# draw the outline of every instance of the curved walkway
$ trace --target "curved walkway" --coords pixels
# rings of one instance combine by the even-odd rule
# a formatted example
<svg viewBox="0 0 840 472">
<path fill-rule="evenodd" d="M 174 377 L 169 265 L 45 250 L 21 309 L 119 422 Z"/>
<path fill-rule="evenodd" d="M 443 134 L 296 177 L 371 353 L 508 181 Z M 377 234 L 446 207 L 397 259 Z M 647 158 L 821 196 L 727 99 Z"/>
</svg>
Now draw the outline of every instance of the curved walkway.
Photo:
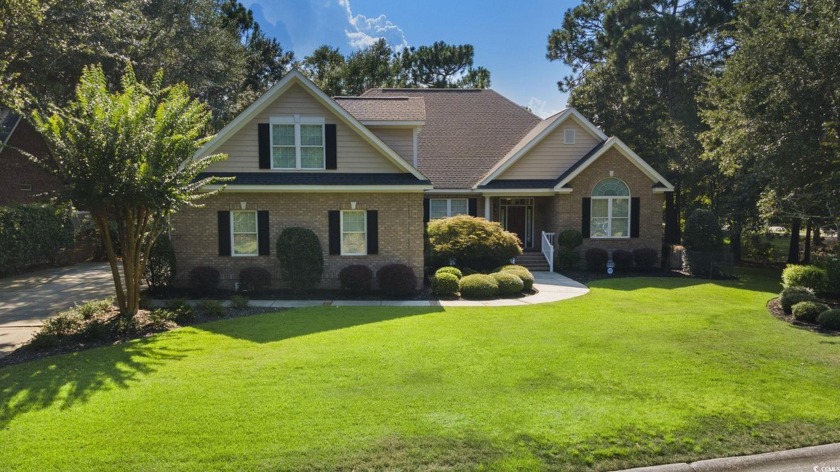
<svg viewBox="0 0 840 472">
<path fill-rule="evenodd" d="M 250 300 L 249 305 L 257 307 L 292 308 L 319 306 L 408 306 L 413 307 L 436 306 L 450 307 L 465 306 L 522 306 L 554 302 L 581 296 L 590 291 L 586 286 L 560 274 L 548 272 L 533 272 L 535 279 L 534 286 L 539 293 L 518 298 L 486 300 L 395 300 L 382 299 L 362 300 Z"/>
</svg>

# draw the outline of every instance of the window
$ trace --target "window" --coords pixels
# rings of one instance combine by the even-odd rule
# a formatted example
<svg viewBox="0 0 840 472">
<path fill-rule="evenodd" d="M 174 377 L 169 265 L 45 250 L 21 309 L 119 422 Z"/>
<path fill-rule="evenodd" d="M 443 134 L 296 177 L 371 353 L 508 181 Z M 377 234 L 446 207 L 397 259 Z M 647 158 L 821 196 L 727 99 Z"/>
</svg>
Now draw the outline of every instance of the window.
<svg viewBox="0 0 840 472">
<path fill-rule="evenodd" d="M 366 216 L 366 211 L 352 210 L 343 210 L 341 213 L 341 255 L 367 255 L 366 231 L 367 223 Z"/>
<path fill-rule="evenodd" d="M 325 149 L 324 118 L 301 117 L 297 115 L 293 117 L 271 117 L 271 169 L 325 169 Z"/>
<path fill-rule="evenodd" d="M 259 247 L 258 241 L 257 220 L 257 211 L 230 211 L 231 216 L 232 250 L 232 256 L 257 256 Z"/>
<path fill-rule="evenodd" d="M 628 238 L 630 227 L 630 190 L 624 182 L 615 178 L 608 178 L 599 182 L 592 191 L 590 221 L 590 238 Z"/>
<path fill-rule="evenodd" d="M 443 218 L 470 213 L 469 212 L 467 199 L 430 199 L 429 206 L 429 218 L 432 219 Z"/>
<path fill-rule="evenodd" d="M 571 128 L 569 128 L 564 130 L 564 144 L 575 144 L 575 129 Z"/>
</svg>

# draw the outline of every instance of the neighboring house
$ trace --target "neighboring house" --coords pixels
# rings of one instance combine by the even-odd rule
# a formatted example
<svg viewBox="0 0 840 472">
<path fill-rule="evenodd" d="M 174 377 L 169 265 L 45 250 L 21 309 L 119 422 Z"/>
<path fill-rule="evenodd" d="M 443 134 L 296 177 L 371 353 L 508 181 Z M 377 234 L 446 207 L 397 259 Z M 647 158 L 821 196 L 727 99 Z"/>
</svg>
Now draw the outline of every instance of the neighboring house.
<svg viewBox="0 0 840 472">
<path fill-rule="evenodd" d="M 44 140 L 34 127 L 16 114 L 7 109 L 0 108 L 0 145 L 0 180 L 0 206 L 22 203 L 31 203 L 45 201 L 62 189 L 62 184 L 60 179 L 29 159 L 18 150 L 22 150 L 38 157 L 48 156 L 50 152 Z"/>
<path fill-rule="evenodd" d="M 425 221 L 466 213 L 498 221 L 521 238 L 525 251 L 549 254 L 552 234 L 569 228 L 583 231 L 585 248 L 624 249 L 661 247 L 663 194 L 674 187 L 617 138 L 610 138 L 571 108 L 544 121 L 492 90 L 439 89 L 373 89 L 358 97 L 328 97 L 300 73 L 294 70 L 229 124 L 196 155 L 227 153 L 229 159 L 208 167 L 206 175 L 235 177 L 222 193 L 206 200 L 203 208 L 185 209 L 172 217 L 173 237 L 182 283 L 189 268 L 206 264 L 221 270 L 225 288 L 233 288 L 241 268 L 258 265 L 279 273 L 274 244 L 283 227 L 300 226 L 310 228 L 319 236 L 325 255 L 325 287 L 336 287 L 339 269 L 352 264 L 365 264 L 374 269 L 397 261 L 411 266 L 422 281 Z"/>
</svg>

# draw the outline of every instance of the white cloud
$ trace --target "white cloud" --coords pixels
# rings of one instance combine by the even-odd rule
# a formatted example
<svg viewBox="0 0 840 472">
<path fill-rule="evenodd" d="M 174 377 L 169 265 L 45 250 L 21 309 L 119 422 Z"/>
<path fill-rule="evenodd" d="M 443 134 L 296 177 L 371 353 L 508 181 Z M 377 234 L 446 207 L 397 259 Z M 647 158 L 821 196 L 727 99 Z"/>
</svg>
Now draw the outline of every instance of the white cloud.
<svg viewBox="0 0 840 472">
<path fill-rule="evenodd" d="M 379 38 L 384 38 L 392 48 L 401 49 L 408 46 L 403 30 L 393 23 L 383 14 L 377 17 L 369 18 L 360 14 L 354 15 L 351 9 L 350 0 L 338 0 L 338 4 L 345 9 L 347 20 L 350 28 L 344 30 L 351 47 L 359 49 L 369 46 L 376 42 Z"/>
<path fill-rule="evenodd" d="M 550 107 L 548 101 L 537 98 L 532 96 L 529 100 L 527 106 L 535 115 L 539 116 L 544 119 L 558 113 L 563 110 Z"/>
</svg>

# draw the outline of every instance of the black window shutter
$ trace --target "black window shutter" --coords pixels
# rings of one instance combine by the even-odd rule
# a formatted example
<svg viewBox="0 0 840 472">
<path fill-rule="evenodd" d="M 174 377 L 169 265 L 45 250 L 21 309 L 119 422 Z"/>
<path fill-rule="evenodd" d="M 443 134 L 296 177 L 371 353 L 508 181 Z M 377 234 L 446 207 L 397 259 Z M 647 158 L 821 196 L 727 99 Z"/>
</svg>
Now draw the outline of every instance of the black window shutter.
<svg viewBox="0 0 840 472">
<path fill-rule="evenodd" d="M 374 255 L 378 254 L 378 210 L 367 210 L 367 254 Z"/>
<path fill-rule="evenodd" d="M 258 134 L 259 166 L 260 169 L 271 169 L 270 131 L 270 125 L 267 123 L 258 123 Z"/>
<path fill-rule="evenodd" d="M 428 223 L 430 220 L 430 199 L 426 198 L 425 197 L 423 201 L 424 211 L 424 223 Z"/>
<path fill-rule="evenodd" d="M 590 226 L 591 204 L 591 198 L 586 197 L 582 199 L 582 210 L 581 233 L 583 238 L 590 238 Z"/>
<path fill-rule="evenodd" d="M 337 147 L 336 124 L 325 124 L 325 146 L 326 156 L 325 169 L 337 169 Z"/>
<path fill-rule="evenodd" d="M 470 216 L 476 217 L 477 215 L 477 198 L 471 198 L 469 199 L 468 200 L 468 212 Z"/>
<path fill-rule="evenodd" d="M 340 216 L 340 211 L 330 210 L 328 213 L 328 223 L 329 255 L 340 255 L 341 251 L 341 239 Z"/>
<path fill-rule="evenodd" d="M 230 211 L 218 211 L 218 246 L 220 256 L 231 256 L 231 239 L 230 216 Z"/>
<path fill-rule="evenodd" d="M 270 255 L 269 221 L 269 212 L 265 210 L 257 211 L 258 242 L 258 254 L 261 256 L 266 256 Z"/>
<path fill-rule="evenodd" d="M 640 197 L 631 197 L 630 218 L 630 234 L 631 238 L 639 238 L 640 218 Z"/>
</svg>

